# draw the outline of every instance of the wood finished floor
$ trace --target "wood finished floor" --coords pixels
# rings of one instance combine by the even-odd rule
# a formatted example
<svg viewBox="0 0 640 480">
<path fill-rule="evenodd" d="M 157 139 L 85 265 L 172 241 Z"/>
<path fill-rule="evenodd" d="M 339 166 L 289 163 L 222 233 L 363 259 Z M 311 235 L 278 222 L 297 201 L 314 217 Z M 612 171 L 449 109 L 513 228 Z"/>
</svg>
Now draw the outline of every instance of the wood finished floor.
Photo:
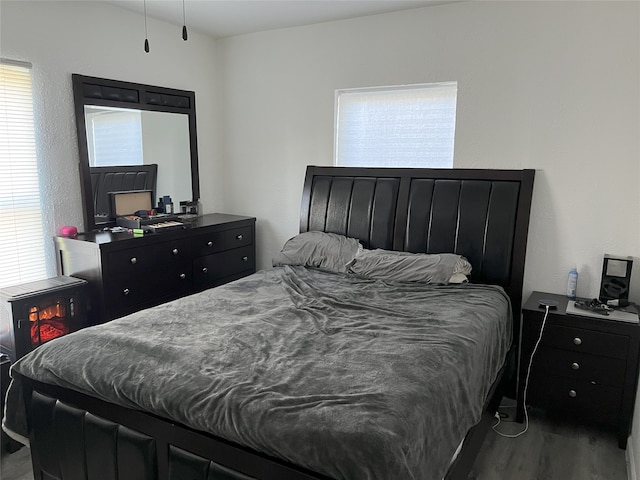
<svg viewBox="0 0 640 480">
<path fill-rule="evenodd" d="M 613 431 L 579 424 L 574 421 L 570 422 L 556 415 L 548 415 L 542 410 L 530 408 L 530 419 L 528 431 L 517 438 L 503 438 L 493 431 L 488 435 L 469 476 L 469 480 L 556 480 L 627 480 L 627 468 L 624 450 L 618 448 L 617 437 Z M 514 434 L 523 430 L 523 424 L 502 421 L 496 430 L 506 434 Z M 514 414 L 514 408 L 500 409 L 505 413 Z"/>
<path fill-rule="evenodd" d="M 618 448 L 615 435 L 611 432 L 573 424 L 558 418 L 547 416 L 543 411 L 532 409 L 530 415 L 531 419 L 528 432 L 516 439 L 503 438 L 493 432 L 489 434 L 469 477 L 472 480 L 627 480 L 627 474 L 624 451 Z M 34 480 L 31 473 L 29 449 L 23 448 L 12 454 L 2 453 L 0 476 L 1 480 Z M 498 428 L 502 433 L 514 433 L 522 429 L 522 425 L 503 421 Z"/>
</svg>

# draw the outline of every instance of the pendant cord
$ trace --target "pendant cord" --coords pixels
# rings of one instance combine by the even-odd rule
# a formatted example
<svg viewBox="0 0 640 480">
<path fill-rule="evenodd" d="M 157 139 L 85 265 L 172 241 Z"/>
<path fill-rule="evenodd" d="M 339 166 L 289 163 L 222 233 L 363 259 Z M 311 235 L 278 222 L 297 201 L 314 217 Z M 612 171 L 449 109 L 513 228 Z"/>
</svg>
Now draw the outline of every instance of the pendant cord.
<svg viewBox="0 0 640 480">
<path fill-rule="evenodd" d="M 186 23 L 185 4 L 185 0 L 183 0 L 182 3 L 183 3 L 182 8 L 183 6 L 183 22 L 182 33 L 182 37 L 184 41 L 187 41 L 188 37 Z"/>
<path fill-rule="evenodd" d="M 146 4 L 146 0 L 143 0 L 144 12 L 144 18 L 145 34 L 144 49 L 146 53 L 149 53 L 150 49 L 149 48 L 148 34 L 147 25 L 147 15 Z"/>
</svg>

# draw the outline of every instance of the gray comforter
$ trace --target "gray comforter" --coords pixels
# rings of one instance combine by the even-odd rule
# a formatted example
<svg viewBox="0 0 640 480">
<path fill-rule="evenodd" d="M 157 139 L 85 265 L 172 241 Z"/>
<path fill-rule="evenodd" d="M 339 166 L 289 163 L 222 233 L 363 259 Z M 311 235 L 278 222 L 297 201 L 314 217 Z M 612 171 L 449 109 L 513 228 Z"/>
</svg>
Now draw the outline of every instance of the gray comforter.
<svg viewBox="0 0 640 480">
<path fill-rule="evenodd" d="M 145 410 L 338 479 L 441 479 L 455 450 L 467 430 L 480 419 L 482 404 L 510 346 L 511 324 L 509 301 L 501 288 L 468 284 L 451 286 L 383 282 L 298 267 L 278 267 L 235 282 L 147 310 L 49 342 L 16 363 L 12 372 L 52 384 L 68 387 L 128 407 Z M 25 434 L 16 410 L 6 420 L 8 427 Z M 19 376 L 8 399 L 19 397 Z"/>
</svg>

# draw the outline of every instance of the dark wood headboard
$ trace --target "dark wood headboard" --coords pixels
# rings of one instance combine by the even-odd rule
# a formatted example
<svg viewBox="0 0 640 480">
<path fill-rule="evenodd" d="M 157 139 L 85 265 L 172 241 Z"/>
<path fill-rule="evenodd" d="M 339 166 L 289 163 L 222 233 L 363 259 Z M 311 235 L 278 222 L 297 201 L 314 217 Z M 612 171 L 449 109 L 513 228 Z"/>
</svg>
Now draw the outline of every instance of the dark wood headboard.
<svg viewBox="0 0 640 480">
<path fill-rule="evenodd" d="M 300 232 L 316 230 L 336 233 L 359 239 L 365 248 L 428 253 L 457 253 L 466 257 L 473 266 L 470 282 L 501 285 L 511 298 L 514 315 L 521 310 L 525 255 L 535 170 L 426 169 L 390 168 L 308 167 L 306 174 L 302 200 Z"/>
<path fill-rule="evenodd" d="M 110 204 L 109 192 L 137 190 L 152 190 L 152 202 L 156 201 L 157 164 L 147 164 L 149 165 L 119 166 L 90 167 L 90 173 L 95 217 L 104 217 L 104 220 L 109 220 Z"/>
</svg>

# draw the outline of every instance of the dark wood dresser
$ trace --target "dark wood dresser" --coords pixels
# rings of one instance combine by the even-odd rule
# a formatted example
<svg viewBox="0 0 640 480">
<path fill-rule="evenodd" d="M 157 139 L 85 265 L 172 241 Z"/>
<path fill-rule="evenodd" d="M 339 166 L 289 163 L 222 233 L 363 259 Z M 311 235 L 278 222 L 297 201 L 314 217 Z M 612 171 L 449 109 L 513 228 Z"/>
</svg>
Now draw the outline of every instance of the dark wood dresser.
<svg viewBox="0 0 640 480">
<path fill-rule="evenodd" d="M 101 323 L 208 288 L 220 285 L 254 273 L 256 269 L 255 254 L 255 218 L 224 214 L 211 214 L 196 218 L 189 229 L 181 229 L 135 237 L 129 233 L 94 232 L 81 234 L 75 239 L 60 237 L 54 238 L 58 254 L 58 269 L 62 274 L 84 279 L 89 282 L 90 300 L 90 320 L 92 324 Z"/>
<path fill-rule="evenodd" d="M 558 308 L 550 310 L 540 344 L 533 360 L 526 397 L 527 404 L 548 408 L 591 422 L 615 426 L 620 448 L 626 448 L 627 439 L 630 432 L 638 378 L 638 359 L 640 343 L 640 324 L 609 319 L 605 316 L 585 316 L 566 313 L 568 299 L 564 296 L 534 291 L 523 307 L 517 414 L 517 420 L 522 421 L 524 417 L 524 388 L 532 351 L 539 337 L 545 311 L 539 304 L 541 299 L 558 300 Z"/>
</svg>

